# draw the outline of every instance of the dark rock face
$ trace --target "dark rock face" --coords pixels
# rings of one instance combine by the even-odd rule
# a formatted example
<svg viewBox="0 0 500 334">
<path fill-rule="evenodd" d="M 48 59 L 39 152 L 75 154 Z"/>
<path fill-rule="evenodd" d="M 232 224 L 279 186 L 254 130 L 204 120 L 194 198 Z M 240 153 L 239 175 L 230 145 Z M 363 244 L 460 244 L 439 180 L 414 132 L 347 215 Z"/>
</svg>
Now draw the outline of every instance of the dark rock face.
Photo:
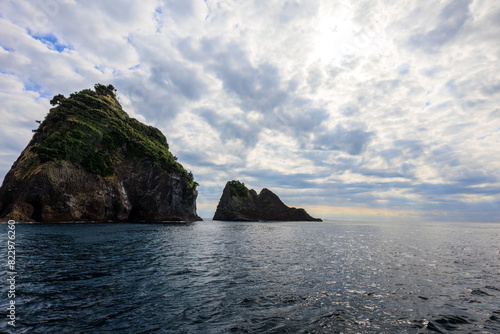
<svg viewBox="0 0 500 334">
<path fill-rule="evenodd" d="M 0 190 L 0 218 L 26 222 L 93 221 L 187 221 L 202 220 L 196 213 L 197 184 L 169 152 L 165 137 L 156 129 L 149 127 L 129 118 L 116 100 L 112 92 L 104 91 L 104 96 L 87 89 L 84 95 L 77 93 L 74 98 L 63 100 L 63 107 L 53 108 L 7 175 Z M 92 102 L 92 109 L 84 109 L 86 100 Z M 83 128 L 75 130 L 78 125 Z M 61 145 L 61 140 L 67 141 Z"/>
<path fill-rule="evenodd" d="M 253 189 L 249 190 L 241 183 L 237 181 L 231 181 L 226 184 L 224 189 L 216 211 L 213 220 L 234 221 L 323 221 L 320 219 L 311 217 L 304 209 L 298 208 L 290 208 L 283 203 L 276 194 L 265 188 L 258 195 Z"/>
<path fill-rule="evenodd" d="M 51 162 L 43 165 L 40 169 L 25 180 L 20 180 L 15 177 L 16 164 L 7 175 L 0 191 L 1 217 L 18 221 L 43 222 L 74 221 L 186 221 L 201 220 L 196 213 L 196 201 L 197 193 L 190 188 L 186 182 L 174 174 L 163 173 L 159 167 L 146 163 L 139 167 L 128 164 L 119 165 L 116 176 L 104 178 L 90 173 L 81 168 L 73 166 L 63 166 Z"/>
</svg>

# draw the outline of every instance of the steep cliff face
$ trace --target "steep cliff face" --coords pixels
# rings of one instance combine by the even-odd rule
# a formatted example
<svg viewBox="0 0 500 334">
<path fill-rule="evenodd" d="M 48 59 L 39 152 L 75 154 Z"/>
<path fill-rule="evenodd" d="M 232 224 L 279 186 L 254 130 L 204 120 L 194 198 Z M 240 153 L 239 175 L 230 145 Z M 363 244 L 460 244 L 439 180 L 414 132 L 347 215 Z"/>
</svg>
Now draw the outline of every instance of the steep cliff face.
<svg viewBox="0 0 500 334">
<path fill-rule="evenodd" d="M 85 90 L 72 94 L 67 98 L 61 95 L 56 96 L 51 102 L 54 106 L 36 131 L 32 139 L 6 176 L 0 191 L 0 218 L 39 222 L 60 221 L 141 221 L 200 220 L 196 213 L 197 184 L 192 175 L 183 168 L 169 151 L 166 139 L 158 129 L 143 124 L 129 117 L 122 109 L 116 98 L 114 88 L 97 84 L 94 90 Z"/>
<path fill-rule="evenodd" d="M 253 189 L 249 190 L 244 184 L 238 181 L 228 181 L 225 187 L 215 213 L 213 220 L 234 221 L 321 221 L 321 219 L 311 217 L 304 209 L 298 208 L 290 208 L 283 203 L 276 194 L 265 188 L 258 195 Z"/>
</svg>

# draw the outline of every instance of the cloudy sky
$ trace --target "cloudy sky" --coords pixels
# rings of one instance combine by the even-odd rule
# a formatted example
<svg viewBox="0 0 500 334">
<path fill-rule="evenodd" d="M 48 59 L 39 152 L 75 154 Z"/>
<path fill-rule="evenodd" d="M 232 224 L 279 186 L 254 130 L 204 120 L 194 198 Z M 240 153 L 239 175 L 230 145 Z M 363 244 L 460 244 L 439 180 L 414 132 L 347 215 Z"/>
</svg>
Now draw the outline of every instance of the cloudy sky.
<svg viewBox="0 0 500 334">
<path fill-rule="evenodd" d="M 461 220 L 500 221 L 500 2 L 493 0 L 398 1 L 388 0 L 317 0 L 297 1 L 275 0 L 195 0 L 87 1 L 65 0 L 17 1 L 0 0 L 0 180 L 30 140 L 36 119 L 42 119 L 48 111 L 51 97 L 60 93 L 67 95 L 98 83 L 115 85 L 123 108 L 134 117 L 163 131 L 173 152 L 199 183 L 198 213 L 203 217 L 212 217 L 226 180 L 238 179 L 258 191 L 265 186 L 279 195 L 287 205 L 304 207 L 314 216 L 333 219 Z"/>
</svg>

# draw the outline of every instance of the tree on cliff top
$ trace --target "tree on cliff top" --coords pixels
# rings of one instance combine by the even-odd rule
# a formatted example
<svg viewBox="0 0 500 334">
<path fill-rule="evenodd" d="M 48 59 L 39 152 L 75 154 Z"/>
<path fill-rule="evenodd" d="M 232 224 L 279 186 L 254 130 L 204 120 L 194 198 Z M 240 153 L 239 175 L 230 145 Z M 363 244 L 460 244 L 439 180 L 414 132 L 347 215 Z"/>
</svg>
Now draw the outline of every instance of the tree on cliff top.
<svg viewBox="0 0 500 334">
<path fill-rule="evenodd" d="M 248 197 L 249 193 L 249 191 L 245 184 L 237 180 L 233 180 L 228 182 L 229 183 L 230 191 L 231 195 L 233 195 L 239 198 L 241 198 Z"/>
</svg>

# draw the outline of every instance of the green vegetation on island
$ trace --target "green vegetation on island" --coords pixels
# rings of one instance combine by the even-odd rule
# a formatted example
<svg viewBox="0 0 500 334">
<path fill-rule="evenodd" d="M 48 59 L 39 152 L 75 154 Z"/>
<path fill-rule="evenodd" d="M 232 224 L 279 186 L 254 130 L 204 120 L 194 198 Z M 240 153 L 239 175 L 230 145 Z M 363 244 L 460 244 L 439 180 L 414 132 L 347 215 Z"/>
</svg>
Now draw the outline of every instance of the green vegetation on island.
<svg viewBox="0 0 500 334">
<path fill-rule="evenodd" d="M 245 185 L 245 184 L 237 180 L 233 180 L 228 182 L 231 196 L 235 196 L 239 199 L 246 198 L 249 196 L 249 190 Z"/>
<path fill-rule="evenodd" d="M 32 153 L 23 163 L 23 170 L 27 172 L 48 161 L 52 161 L 62 164 L 69 162 L 77 166 L 81 166 L 91 173 L 105 177 L 115 175 L 115 166 L 126 160 L 135 161 L 139 164 L 147 160 L 157 165 L 166 172 L 175 172 L 188 181 L 192 188 L 196 189 L 198 184 L 194 181 L 192 173 L 185 170 L 170 151 L 166 138 L 157 128 L 143 124 L 137 120 L 128 116 L 117 99 L 115 88 L 111 85 L 95 84 L 94 90 L 88 89 L 73 93 L 67 98 L 60 94 L 55 96 L 50 102 L 53 107 L 35 132 L 32 142 Z"/>
</svg>

